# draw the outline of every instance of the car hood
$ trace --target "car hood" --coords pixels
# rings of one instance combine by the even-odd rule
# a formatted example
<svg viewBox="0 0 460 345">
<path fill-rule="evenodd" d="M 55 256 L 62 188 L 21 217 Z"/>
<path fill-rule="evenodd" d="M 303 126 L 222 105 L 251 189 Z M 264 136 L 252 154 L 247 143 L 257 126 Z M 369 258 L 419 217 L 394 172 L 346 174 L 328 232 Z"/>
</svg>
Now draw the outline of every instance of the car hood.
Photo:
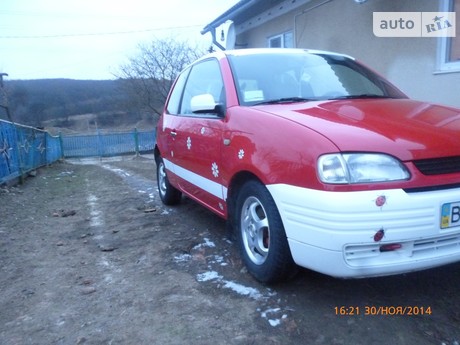
<svg viewBox="0 0 460 345">
<path fill-rule="evenodd" d="M 460 110 L 448 107 L 406 99 L 361 99 L 357 100 L 340 100 L 284 105 L 267 106 L 269 112 L 287 118 L 322 134 L 335 144 L 340 151 L 353 151 L 384 152 L 392 155 L 404 161 L 445 156 L 460 156 Z"/>
</svg>

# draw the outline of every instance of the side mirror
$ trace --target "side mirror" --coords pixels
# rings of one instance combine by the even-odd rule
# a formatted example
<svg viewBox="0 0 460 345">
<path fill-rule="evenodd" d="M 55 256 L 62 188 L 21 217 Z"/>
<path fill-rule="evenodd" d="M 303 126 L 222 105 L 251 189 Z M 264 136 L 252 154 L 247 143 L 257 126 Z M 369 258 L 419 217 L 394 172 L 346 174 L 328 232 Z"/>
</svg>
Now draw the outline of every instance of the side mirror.
<svg viewBox="0 0 460 345">
<path fill-rule="evenodd" d="M 193 113 L 199 114 L 208 113 L 212 114 L 216 114 L 220 116 L 224 116 L 224 113 L 222 105 L 216 102 L 211 94 L 200 94 L 192 97 L 191 102 L 191 109 Z"/>
</svg>

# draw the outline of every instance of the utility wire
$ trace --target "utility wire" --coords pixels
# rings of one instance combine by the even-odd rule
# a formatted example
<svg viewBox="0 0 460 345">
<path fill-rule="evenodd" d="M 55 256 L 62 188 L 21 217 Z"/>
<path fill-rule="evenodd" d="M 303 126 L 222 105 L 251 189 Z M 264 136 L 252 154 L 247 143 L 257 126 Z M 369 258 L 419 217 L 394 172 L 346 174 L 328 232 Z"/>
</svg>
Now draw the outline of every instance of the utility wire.
<svg viewBox="0 0 460 345">
<path fill-rule="evenodd" d="M 197 27 L 201 27 L 201 25 L 193 25 L 189 26 L 185 26 L 173 27 L 161 28 L 138 30 L 126 31 L 122 31 L 102 33 L 94 33 L 72 34 L 64 34 L 42 35 L 16 35 L 0 36 L 0 39 L 34 39 L 55 38 L 76 37 L 99 36 L 117 35 L 141 33 L 157 31 L 165 30 L 169 30 L 186 29 Z"/>
</svg>

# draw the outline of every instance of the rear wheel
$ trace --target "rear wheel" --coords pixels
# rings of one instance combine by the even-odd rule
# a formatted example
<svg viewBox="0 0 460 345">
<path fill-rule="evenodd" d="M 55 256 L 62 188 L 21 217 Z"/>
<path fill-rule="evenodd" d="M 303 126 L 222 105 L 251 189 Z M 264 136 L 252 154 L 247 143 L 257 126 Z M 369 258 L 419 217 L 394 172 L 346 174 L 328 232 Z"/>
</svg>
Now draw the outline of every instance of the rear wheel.
<svg viewBox="0 0 460 345">
<path fill-rule="evenodd" d="M 165 205 L 175 205 L 179 203 L 181 198 L 181 192 L 170 184 L 166 173 L 166 169 L 163 161 L 161 157 L 156 160 L 157 170 L 157 181 L 160 198 Z"/>
<path fill-rule="evenodd" d="M 249 272 L 258 280 L 264 283 L 275 283 L 286 279 L 292 276 L 295 271 L 296 266 L 293 262 L 282 221 L 275 203 L 269 192 L 264 185 L 256 181 L 249 181 L 242 186 L 238 194 L 236 202 L 236 216 L 235 223 L 237 230 L 238 241 L 243 260 Z"/>
</svg>

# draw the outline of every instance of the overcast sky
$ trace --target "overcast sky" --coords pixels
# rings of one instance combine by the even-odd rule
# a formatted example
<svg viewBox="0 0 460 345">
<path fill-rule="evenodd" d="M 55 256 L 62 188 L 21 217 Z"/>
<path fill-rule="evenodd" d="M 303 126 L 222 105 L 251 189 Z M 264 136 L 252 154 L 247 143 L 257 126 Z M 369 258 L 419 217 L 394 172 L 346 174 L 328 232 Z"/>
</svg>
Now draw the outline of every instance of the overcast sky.
<svg viewBox="0 0 460 345">
<path fill-rule="evenodd" d="M 70 78 L 75 79 L 113 79 L 120 65 L 126 62 L 128 58 L 136 54 L 139 43 L 147 43 L 158 37 L 175 37 L 192 41 L 207 47 L 212 43 L 210 34 L 202 36 L 200 32 L 202 28 L 239 1 L 237 0 L 168 0 L 162 1 L 142 0 L 0 0 L 0 72 L 9 74 L 8 79 Z"/>
</svg>

